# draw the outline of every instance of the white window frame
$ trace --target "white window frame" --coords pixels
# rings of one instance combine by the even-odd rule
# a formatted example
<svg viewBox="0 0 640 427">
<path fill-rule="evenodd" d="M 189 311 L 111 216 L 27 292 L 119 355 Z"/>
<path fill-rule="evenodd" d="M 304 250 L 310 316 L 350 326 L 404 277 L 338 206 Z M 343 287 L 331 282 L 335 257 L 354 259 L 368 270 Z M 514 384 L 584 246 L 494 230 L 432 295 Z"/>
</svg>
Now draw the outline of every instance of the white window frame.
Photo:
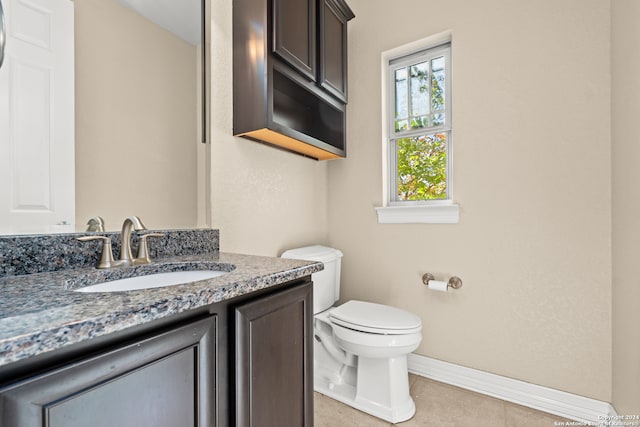
<svg viewBox="0 0 640 427">
<path fill-rule="evenodd" d="M 395 86 L 394 77 L 390 63 L 396 59 L 406 57 L 407 61 L 417 58 L 421 52 L 446 44 L 451 42 L 451 32 L 444 32 L 383 52 L 381 56 L 381 68 L 382 118 L 382 169 L 382 185 L 384 206 L 376 208 L 379 223 L 459 223 L 459 205 L 452 200 L 452 166 L 451 115 L 451 94 L 447 92 L 446 105 L 446 119 L 445 125 L 431 128 L 416 130 L 416 134 L 429 134 L 444 130 L 449 131 L 447 158 L 447 199 L 437 200 L 411 201 L 394 201 L 393 196 L 396 186 L 397 177 L 391 175 L 391 171 L 395 170 L 396 152 L 390 141 L 398 137 L 395 132 L 395 128 L 391 128 L 395 113 L 395 101 L 393 91 Z M 446 67 L 446 81 L 451 82 L 451 62 L 448 56 Z M 399 68 L 405 61 L 393 65 Z"/>
</svg>

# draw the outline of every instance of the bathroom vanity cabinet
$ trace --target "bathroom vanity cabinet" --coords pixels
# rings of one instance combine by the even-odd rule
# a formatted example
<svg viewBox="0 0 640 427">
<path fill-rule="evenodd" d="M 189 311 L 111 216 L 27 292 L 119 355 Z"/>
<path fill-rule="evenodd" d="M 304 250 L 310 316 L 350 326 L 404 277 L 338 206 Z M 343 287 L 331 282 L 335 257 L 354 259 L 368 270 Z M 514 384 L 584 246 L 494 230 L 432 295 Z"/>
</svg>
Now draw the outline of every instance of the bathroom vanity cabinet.
<svg viewBox="0 0 640 427">
<path fill-rule="evenodd" d="M 355 16 L 344 0 L 234 0 L 233 23 L 234 135 L 267 143 L 320 160 L 346 157 L 347 48 L 347 22 Z"/>
<path fill-rule="evenodd" d="M 309 276 L 169 318 L 159 323 L 132 328 L 124 334 L 71 346 L 63 351 L 56 351 L 0 369 L 0 427 L 48 426 L 53 427 L 226 426 L 313 426 L 312 379 L 312 285 Z"/>
<path fill-rule="evenodd" d="M 0 394 L 2 426 L 99 427 L 152 425 L 157 427 L 188 426 L 210 426 L 215 418 L 215 406 L 209 403 L 215 401 L 215 345 L 216 317 L 212 316 L 147 337 L 47 372 L 4 389 Z"/>
<path fill-rule="evenodd" d="M 242 427 L 259 426 L 300 427 L 313 425 L 312 320 L 312 290 L 310 285 L 291 289 L 247 303 L 235 309 L 236 387 L 236 426 Z"/>
</svg>

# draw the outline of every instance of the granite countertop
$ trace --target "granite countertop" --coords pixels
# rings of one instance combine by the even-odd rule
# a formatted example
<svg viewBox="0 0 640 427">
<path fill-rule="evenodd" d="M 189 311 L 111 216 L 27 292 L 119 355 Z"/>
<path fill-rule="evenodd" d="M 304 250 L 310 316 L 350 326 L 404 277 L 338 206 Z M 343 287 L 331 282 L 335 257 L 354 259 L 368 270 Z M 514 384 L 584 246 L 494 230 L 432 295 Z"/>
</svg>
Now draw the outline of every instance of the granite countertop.
<svg viewBox="0 0 640 427">
<path fill-rule="evenodd" d="M 87 267 L 14 276 L 0 277 L 0 366 L 65 347 L 69 345 L 116 332 L 132 327 L 222 301 L 312 274 L 323 269 L 322 263 L 287 259 L 215 252 L 215 253 L 168 257 L 154 260 L 150 265 L 107 270 L 99 270 L 93 267 Z M 123 277 L 194 267 L 198 265 L 228 271 L 226 275 L 188 284 L 151 289 L 108 293 L 89 293 L 73 292 L 73 289 L 102 281 L 108 276 L 112 280 Z"/>
</svg>

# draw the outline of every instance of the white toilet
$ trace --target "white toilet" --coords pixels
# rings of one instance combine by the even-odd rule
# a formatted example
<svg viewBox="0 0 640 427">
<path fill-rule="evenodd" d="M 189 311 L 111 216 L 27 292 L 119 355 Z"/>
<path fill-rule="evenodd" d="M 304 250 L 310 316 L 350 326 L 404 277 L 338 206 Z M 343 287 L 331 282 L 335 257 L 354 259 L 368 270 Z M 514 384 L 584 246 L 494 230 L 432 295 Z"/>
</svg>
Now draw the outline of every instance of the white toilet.
<svg viewBox="0 0 640 427">
<path fill-rule="evenodd" d="M 289 250 L 283 253 L 281 257 L 324 262 L 324 270 L 313 274 L 314 344 L 314 390 L 365 412 L 393 423 L 407 420 L 415 414 L 415 405 L 409 393 L 407 355 L 417 348 L 421 340 L 421 319 L 412 313 L 389 306 L 359 301 L 349 301 L 339 306 L 333 306 L 339 298 L 340 284 L 340 270 L 342 254 L 339 250 L 321 246 L 310 246 Z"/>
</svg>

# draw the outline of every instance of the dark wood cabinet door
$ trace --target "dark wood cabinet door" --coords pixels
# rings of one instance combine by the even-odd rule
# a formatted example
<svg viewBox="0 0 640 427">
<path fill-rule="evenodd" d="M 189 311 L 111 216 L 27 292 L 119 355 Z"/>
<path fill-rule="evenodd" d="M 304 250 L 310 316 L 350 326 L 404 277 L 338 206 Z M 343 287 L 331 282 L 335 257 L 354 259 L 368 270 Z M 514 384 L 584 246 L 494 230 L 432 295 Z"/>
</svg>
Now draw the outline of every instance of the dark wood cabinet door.
<svg viewBox="0 0 640 427">
<path fill-rule="evenodd" d="M 353 17 L 352 13 L 346 4 L 336 0 L 321 0 L 319 12 L 320 32 L 320 69 L 318 82 L 324 89 L 343 102 L 347 103 L 347 21 Z"/>
<path fill-rule="evenodd" d="M 236 335 L 236 427 L 313 427 L 313 393 L 312 316 L 312 284 L 307 283 L 237 307 L 235 311 Z"/>
<path fill-rule="evenodd" d="M 316 0 L 272 0 L 273 16 L 273 51 L 284 60 L 313 82 L 316 80 L 316 46 L 317 42 L 316 33 Z"/>
<path fill-rule="evenodd" d="M 87 427 L 193 426 L 202 427 L 215 426 L 215 345 L 216 317 L 210 317 L 159 334 L 58 369 L 0 390 L 0 425 L 4 427 Z"/>
</svg>

